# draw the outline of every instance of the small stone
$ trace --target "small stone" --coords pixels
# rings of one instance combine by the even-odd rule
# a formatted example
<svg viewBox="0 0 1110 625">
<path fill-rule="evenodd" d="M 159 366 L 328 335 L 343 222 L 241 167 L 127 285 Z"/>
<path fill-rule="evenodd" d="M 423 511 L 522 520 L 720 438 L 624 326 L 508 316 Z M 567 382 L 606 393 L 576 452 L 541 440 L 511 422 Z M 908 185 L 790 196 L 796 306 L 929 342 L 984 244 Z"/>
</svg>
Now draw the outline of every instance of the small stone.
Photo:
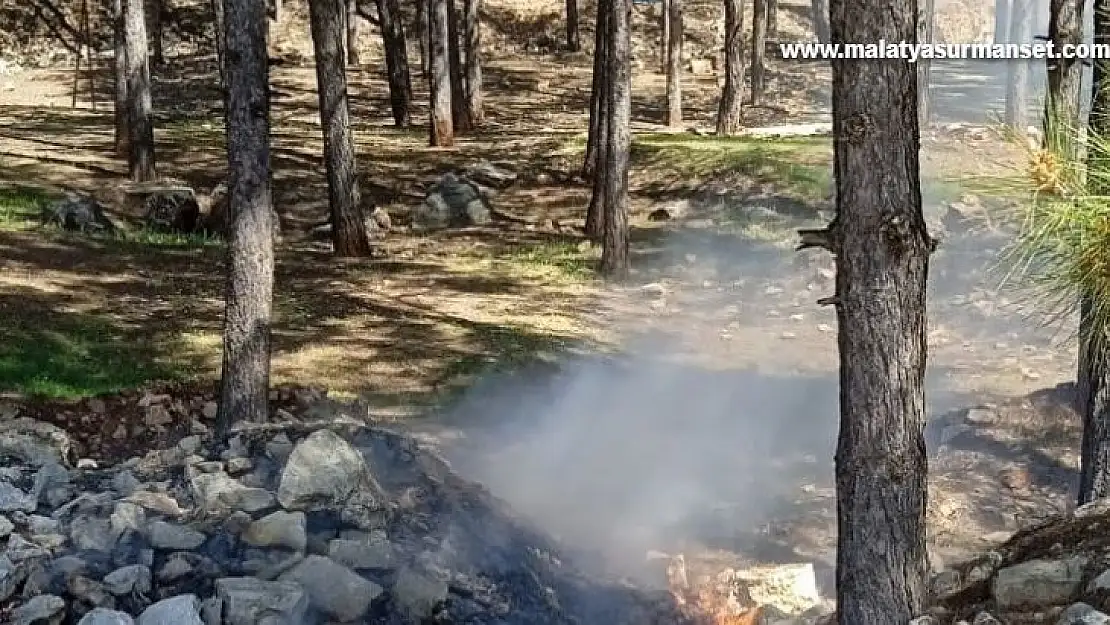
<svg viewBox="0 0 1110 625">
<path fill-rule="evenodd" d="M 127 438 L 129 434 L 126 424 L 120 422 L 113 431 L 111 435 L 112 439 L 119 441 Z"/>
<path fill-rule="evenodd" d="M 68 578 L 67 589 L 70 596 L 74 597 L 88 605 L 109 608 L 115 608 L 115 598 L 108 592 L 103 584 L 82 575 L 76 575 Z"/>
<path fill-rule="evenodd" d="M 0 602 L 4 602 L 12 596 L 19 585 L 23 583 L 26 575 L 26 571 L 16 566 L 8 556 L 0 554 Z"/>
<path fill-rule="evenodd" d="M 992 590 L 995 600 L 1000 610 L 1009 611 L 1025 607 L 1060 605 L 1073 601 L 1081 590 L 1085 563 L 1083 558 L 1076 557 L 1065 560 L 1033 560 L 999 570 L 995 577 Z"/>
<path fill-rule="evenodd" d="M 171 424 L 173 422 L 173 418 L 168 409 L 164 406 L 160 404 L 154 404 L 147 408 L 144 420 L 145 425 L 152 428 L 161 427 Z"/>
<path fill-rule="evenodd" d="M 399 572 L 392 590 L 392 596 L 401 612 L 413 622 L 420 622 L 433 615 L 434 611 L 438 605 L 447 599 L 448 593 L 448 587 L 447 582 L 435 579 L 410 567 L 406 567 Z"/>
<path fill-rule="evenodd" d="M 13 610 L 10 615 L 12 625 L 38 625 L 42 623 L 54 623 L 54 619 L 64 614 L 66 603 L 63 598 L 53 595 L 40 595 L 30 599 L 27 603 Z"/>
<path fill-rule="evenodd" d="M 1067 608 L 1061 615 L 1056 625 L 1110 625 L 1110 616 L 1085 603 L 1075 603 Z"/>
<path fill-rule="evenodd" d="M 1000 621 L 988 612 L 979 612 L 973 620 L 972 625 L 1003 625 Z"/>
<path fill-rule="evenodd" d="M 278 623 L 300 624 L 306 622 L 306 614 L 309 607 L 309 599 L 300 585 L 292 582 L 269 582 L 247 577 L 217 579 L 215 583 L 217 596 L 223 601 L 223 625 L 257 625 L 266 619 L 276 617 Z"/>
<path fill-rule="evenodd" d="M 251 524 L 241 538 L 250 545 L 260 547 L 282 547 L 302 552 L 307 546 L 306 518 L 303 512 L 290 513 L 279 511 L 271 514 Z"/>
<path fill-rule="evenodd" d="M 192 435 L 183 438 L 178 442 L 177 447 L 184 455 L 188 456 L 196 453 L 202 448 L 202 440 L 200 436 L 196 435 Z"/>
<path fill-rule="evenodd" d="M 189 594 L 168 598 L 151 605 L 143 611 L 138 620 L 138 625 L 205 625 L 199 616 L 200 606 L 200 601 L 195 595 Z"/>
<path fill-rule="evenodd" d="M 148 595 L 152 589 L 152 574 L 149 567 L 139 564 L 122 567 L 104 577 L 103 582 L 112 594 L 118 596 L 124 596 L 134 593 L 140 595 Z"/>
<path fill-rule="evenodd" d="M 162 521 L 152 521 L 147 528 L 147 535 L 153 547 L 165 550 L 186 551 L 196 549 L 205 542 L 206 536 L 202 533 L 187 527 Z"/>
<path fill-rule="evenodd" d="M 0 481 L 0 513 L 22 512 L 31 513 L 35 511 L 38 505 L 34 496 L 26 493 L 7 482 Z"/>
<path fill-rule="evenodd" d="M 111 552 L 114 547 L 115 541 L 109 519 L 86 517 L 79 517 L 72 522 L 70 528 L 70 540 L 77 549 L 104 552 Z"/>
<path fill-rule="evenodd" d="M 88 458 L 83 458 L 78 460 L 76 467 L 82 470 L 94 470 L 98 469 L 98 464 L 95 460 Z"/>
<path fill-rule="evenodd" d="M 251 459 L 246 457 L 235 457 L 237 458 L 232 458 L 227 461 L 227 470 L 230 474 L 235 475 L 241 474 L 251 470 L 253 466 L 253 463 Z"/>
<path fill-rule="evenodd" d="M 118 537 L 128 531 L 136 532 L 140 532 L 145 524 L 145 509 L 138 505 L 124 501 L 115 504 L 114 510 L 110 516 L 110 523 L 112 530 L 114 536 Z"/>
<path fill-rule="evenodd" d="M 134 625 L 134 621 L 131 616 L 126 613 L 104 608 L 97 608 L 87 613 L 76 625 Z"/>
<path fill-rule="evenodd" d="M 106 403 L 102 399 L 96 398 L 89 398 L 86 403 L 87 406 L 90 411 L 96 414 L 103 414 L 107 409 Z"/>
<path fill-rule="evenodd" d="M 388 541 L 363 541 L 340 539 L 334 539 L 328 543 L 328 557 L 337 562 L 353 569 L 388 569 L 394 565 L 394 556 L 392 546 Z"/>
<path fill-rule="evenodd" d="M 209 428 L 202 423 L 196 419 L 190 419 L 190 433 L 196 435 L 204 435 L 210 432 Z"/>
<path fill-rule="evenodd" d="M 157 575 L 158 580 L 162 582 L 171 582 L 191 574 L 194 572 L 194 568 L 184 557 L 170 557 L 165 563 L 159 571 Z"/>
<path fill-rule="evenodd" d="M 130 470 L 122 470 L 113 477 L 112 482 L 112 487 L 123 496 L 129 496 L 142 485 Z"/>
<path fill-rule="evenodd" d="M 295 447 L 286 434 L 282 433 L 277 435 L 266 444 L 266 455 L 270 458 L 279 463 L 284 463 L 291 454 Z"/>
<path fill-rule="evenodd" d="M 353 504 L 366 509 L 381 509 L 384 502 L 383 492 L 373 477 L 362 456 L 356 449 L 332 431 L 321 429 L 312 433 L 296 446 L 282 473 L 277 498 L 280 504 L 288 510 L 303 510 L 308 511 Z"/>
<path fill-rule="evenodd" d="M 127 502 L 136 504 L 147 510 L 161 514 L 174 517 L 179 517 L 184 515 L 185 511 L 175 499 L 167 494 L 145 490 L 137 490 L 127 497 Z"/>
<path fill-rule="evenodd" d="M 209 401 L 204 404 L 202 409 L 202 413 L 203 417 L 209 420 L 213 420 L 217 417 L 218 411 L 218 406 L 217 402 L 213 401 Z"/>
<path fill-rule="evenodd" d="M 264 489 L 248 487 L 223 472 L 198 474 L 190 480 L 190 486 L 196 500 L 206 512 L 213 515 L 226 514 L 236 510 L 240 510 L 253 513 L 275 506 L 277 502 L 273 494 Z"/>
<path fill-rule="evenodd" d="M 7 518 L 3 516 L 0 516 L 0 539 L 7 538 L 14 530 L 14 524 Z"/>
<path fill-rule="evenodd" d="M 373 601 L 379 597 L 384 591 L 381 586 L 361 577 L 349 569 L 322 556 L 311 555 L 280 576 L 279 581 L 296 582 L 303 587 L 313 605 L 330 616 L 340 621 L 354 621 L 364 615 Z"/>
</svg>

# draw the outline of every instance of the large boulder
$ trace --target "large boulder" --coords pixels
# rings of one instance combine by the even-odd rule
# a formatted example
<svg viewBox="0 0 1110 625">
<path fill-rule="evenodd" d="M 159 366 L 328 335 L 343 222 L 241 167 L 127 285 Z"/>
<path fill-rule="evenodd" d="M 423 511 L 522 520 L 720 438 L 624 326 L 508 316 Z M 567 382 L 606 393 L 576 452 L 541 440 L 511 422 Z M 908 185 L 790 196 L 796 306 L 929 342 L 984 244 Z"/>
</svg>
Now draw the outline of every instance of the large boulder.
<svg viewBox="0 0 1110 625">
<path fill-rule="evenodd" d="M 466 178 L 450 172 L 439 179 L 429 190 L 422 203 L 412 211 L 411 222 L 414 227 L 425 229 L 474 226 L 488 224 L 492 219 L 492 211 L 477 185 Z"/>
<path fill-rule="evenodd" d="M 186 184 L 174 181 L 167 180 L 141 183 L 126 183 L 117 187 L 114 200 L 117 207 L 132 220 L 142 223 L 147 228 L 158 232 L 192 233 L 197 232 L 201 226 L 199 201 L 196 192 Z"/>
<path fill-rule="evenodd" d="M 66 230 L 85 232 L 109 233 L 118 230 L 118 225 L 109 216 L 103 205 L 93 198 L 88 196 L 72 192 L 68 192 L 63 198 L 47 204 L 43 207 L 40 217 L 43 224 L 52 224 Z"/>
</svg>

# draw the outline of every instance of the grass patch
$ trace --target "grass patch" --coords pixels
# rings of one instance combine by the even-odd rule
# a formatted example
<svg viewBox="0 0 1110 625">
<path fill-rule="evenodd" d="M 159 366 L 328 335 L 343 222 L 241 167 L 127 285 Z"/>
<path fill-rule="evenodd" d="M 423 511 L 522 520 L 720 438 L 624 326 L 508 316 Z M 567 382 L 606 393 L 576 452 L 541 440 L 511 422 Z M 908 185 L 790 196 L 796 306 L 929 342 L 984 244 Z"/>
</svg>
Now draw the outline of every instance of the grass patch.
<svg viewBox="0 0 1110 625">
<path fill-rule="evenodd" d="M 74 399 L 116 392 L 157 380 L 177 380 L 187 378 L 188 371 L 179 364 L 171 365 L 151 355 L 155 346 L 127 332 L 104 319 L 84 314 L 40 311 L 45 314 L 28 315 L 6 314 L 7 320 L 0 329 L 0 389 L 38 397 Z"/>
<path fill-rule="evenodd" d="M 577 242 L 567 241 L 563 242 L 547 242 L 513 247 L 506 251 L 499 259 L 571 281 L 582 281 L 596 278 L 596 268 L 599 257 L 598 249 L 591 247 L 582 250 Z"/>
<path fill-rule="evenodd" d="M 30 187 L 20 186 L 13 187 L 0 187 L 0 229 L 9 230 L 26 230 L 38 224 L 42 209 L 51 199 L 44 191 Z"/>
</svg>

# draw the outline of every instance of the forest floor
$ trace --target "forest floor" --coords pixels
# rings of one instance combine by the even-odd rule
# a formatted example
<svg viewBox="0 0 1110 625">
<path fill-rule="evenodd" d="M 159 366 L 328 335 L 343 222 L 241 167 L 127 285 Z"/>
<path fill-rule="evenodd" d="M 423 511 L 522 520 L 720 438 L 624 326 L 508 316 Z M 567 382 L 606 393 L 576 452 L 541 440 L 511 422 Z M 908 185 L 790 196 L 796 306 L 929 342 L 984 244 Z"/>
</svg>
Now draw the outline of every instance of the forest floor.
<svg viewBox="0 0 1110 625">
<path fill-rule="evenodd" d="M 712 458 L 719 473 L 760 477 L 754 484 L 740 478 L 712 496 L 728 505 L 752 507 L 758 490 L 760 515 L 743 517 L 768 549 L 756 549 L 734 532 L 737 517 L 726 514 L 698 537 L 757 559 L 807 558 L 829 563 L 835 525 L 830 466 L 836 414 L 836 314 L 814 303 L 831 292 L 832 260 L 814 252 L 793 253 L 796 229 L 824 223 L 832 206 L 831 141 L 826 137 L 721 139 L 663 128 L 664 78 L 647 61 L 635 72 L 632 189 L 634 284 L 606 287 L 592 273 L 598 253 L 578 232 L 590 188 L 576 180 L 587 123 L 591 57 L 500 50 L 487 61 L 486 125 L 449 149 L 428 149 L 422 107 L 411 130 L 388 126 L 387 90 L 376 57 L 351 72 L 352 109 L 363 193 L 402 225 L 384 244 L 384 258 L 338 261 L 307 233 L 327 212 L 313 68 L 284 66 L 272 69 L 275 203 L 285 227 L 275 274 L 274 381 L 327 387 L 335 396 L 360 399 L 378 418 L 404 420 L 462 400 L 442 419 L 410 426 L 440 443 L 466 429 L 466 415 L 515 419 L 523 409 L 559 420 L 572 408 L 515 404 L 506 397 L 525 394 L 517 380 L 496 375 L 573 353 L 632 352 L 642 375 L 619 378 L 590 397 L 616 416 L 638 406 L 611 443 L 654 425 L 686 434 L 626 462 L 653 466 L 674 453 Z M 18 404 L 37 394 L 69 402 L 169 378 L 209 388 L 219 372 L 224 250 L 220 241 L 151 235 L 105 238 L 63 233 L 36 224 L 41 205 L 67 189 L 103 194 L 126 177 L 126 164 L 113 157 L 111 108 L 71 105 L 68 72 L 41 68 L 0 77 L 0 390 Z M 964 554 L 991 534 L 1064 505 L 1076 427 L 1057 402 L 1026 395 L 1072 378 L 1075 354 L 1064 336 L 1036 324 L 1031 303 L 999 287 L 995 270 L 1007 236 L 991 216 L 1006 203 L 975 191 L 974 177 L 1005 177 L 1021 166 L 1021 152 L 985 130 L 948 129 L 924 132 L 922 168 L 927 215 L 949 231 L 931 270 L 929 394 L 931 414 L 992 402 L 998 406 L 975 445 L 954 449 L 933 461 L 933 539 L 937 547 Z M 156 73 L 154 92 L 159 173 L 207 190 L 223 179 L 226 164 L 212 61 L 181 58 Z M 406 214 L 439 175 L 485 159 L 519 173 L 518 183 L 496 196 L 496 206 L 541 225 L 506 224 L 425 234 L 406 231 Z M 744 109 L 746 127 L 806 122 L 829 81 L 826 67 L 771 59 L 767 103 Z M 474 436 L 471 458 L 485 458 L 474 470 L 512 500 L 513 485 L 496 480 L 508 471 L 550 473 L 503 437 Z M 689 76 L 683 87 L 689 127 L 711 128 L 718 91 L 716 76 Z M 802 457 L 771 488 L 764 465 L 734 464 L 741 454 L 767 458 L 768 448 L 738 450 L 729 441 L 762 441 L 784 458 Z M 948 202 L 984 207 L 981 219 L 953 222 Z M 683 369 L 663 384 L 650 363 L 662 358 Z M 661 206 L 683 214 L 672 222 L 651 222 L 646 215 Z M 1017 466 L 1034 476 L 1024 487 L 1006 478 Z M 705 463 L 673 471 L 689 477 L 708 470 Z M 802 4 L 782 3 L 786 14 L 802 13 Z M 420 107 L 427 99 L 422 81 L 416 79 Z M 688 398 L 685 407 L 668 403 L 671 395 Z"/>
</svg>

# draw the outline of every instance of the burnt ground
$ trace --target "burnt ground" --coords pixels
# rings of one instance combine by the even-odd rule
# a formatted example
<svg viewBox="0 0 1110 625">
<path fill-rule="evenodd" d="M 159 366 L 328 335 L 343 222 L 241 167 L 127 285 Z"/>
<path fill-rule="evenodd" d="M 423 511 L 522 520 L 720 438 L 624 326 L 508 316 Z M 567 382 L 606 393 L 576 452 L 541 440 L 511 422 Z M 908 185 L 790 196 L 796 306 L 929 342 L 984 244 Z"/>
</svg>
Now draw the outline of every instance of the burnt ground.
<svg viewBox="0 0 1110 625">
<path fill-rule="evenodd" d="M 616 544 L 627 553 L 644 548 L 728 552 L 757 561 L 810 560 L 831 564 L 835 508 L 830 469 L 836 422 L 835 314 L 814 304 L 830 291 L 830 259 L 791 251 L 794 230 L 829 217 L 829 146 L 826 139 L 724 140 L 661 132 L 664 80 L 645 53 L 635 76 L 633 195 L 636 285 L 605 287 L 591 275 L 596 253 L 577 233 L 590 190 L 572 179 L 581 153 L 589 91 L 589 56 L 521 51 L 494 38 L 487 73 L 489 124 L 451 149 L 428 149 L 424 126 L 402 131 L 386 126 L 386 89 L 374 50 L 351 76 L 363 192 L 403 225 L 386 243 L 384 259 L 337 262 L 305 233 L 327 213 L 312 68 L 286 65 L 273 69 L 275 198 L 286 232 L 278 253 L 274 368 L 275 382 L 326 387 L 376 419 L 393 421 L 444 447 L 457 463 L 527 513 L 549 521 L 551 531 Z M 106 240 L 43 230 L 20 211 L 65 188 L 102 193 L 125 177 L 125 164 L 111 156 L 111 115 L 102 106 L 69 107 L 69 74 L 42 68 L 0 77 L 0 173 L 5 201 L 0 238 L 0 357 L 7 404 L 76 432 L 86 455 L 104 460 L 140 453 L 152 436 L 170 438 L 198 427 L 185 419 L 154 433 L 132 398 L 101 407 L 80 399 L 163 378 L 183 380 L 175 390 L 194 413 L 218 375 L 223 251 L 218 242 L 152 237 Z M 998 406 L 932 458 L 932 538 L 942 557 L 955 558 L 1068 500 L 1078 428 L 1055 394 L 1028 395 L 1072 378 L 1074 349 L 1059 330 L 1040 327 L 1031 302 L 998 287 L 997 266 L 1007 231 L 988 220 L 953 224 L 931 270 L 929 408 L 934 418 L 983 403 Z M 223 177 L 222 132 L 211 59 L 180 58 L 157 74 L 155 97 L 160 172 L 206 190 Z M 419 236 L 404 230 L 405 214 L 439 173 L 480 159 L 503 163 L 522 177 L 497 197 L 497 207 L 559 229 L 505 225 Z M 974 191 L 968 175 L 1005 176 L 1021 156 L 989 133 L 930 130 L 923 141 L 925 196 L 930 219 L 940 222 L 947 202 Z M 745 124 L 752 127 L 811 121 L 829 81 L 824 67 L 771 61 L 770 103 L 746 110 Z M 692 75 L 684 86 L 691 127 L 710 127 L 716 104 L 716 78 Z M 533 365 L 598 351 L 625 353 L 618 364 Z M 802 4 L 784 3 L 783 32 L 802 32 Z M 664 225 L 646 219 L 653 209 L 677 204 L 688 214 Z M 517 16 L 526 36 L 556 27 L 525 11 Z M 510 2 L 487 2 L 500 20 L 521 8 Z M 988 215 L 1003 203 L 979 194 Z M 51 401 L 28 399 L 33 392 L 57 396 Z M 597 511 L 591 515 L 563 514 L 573 508 Z"/>
</svg>

